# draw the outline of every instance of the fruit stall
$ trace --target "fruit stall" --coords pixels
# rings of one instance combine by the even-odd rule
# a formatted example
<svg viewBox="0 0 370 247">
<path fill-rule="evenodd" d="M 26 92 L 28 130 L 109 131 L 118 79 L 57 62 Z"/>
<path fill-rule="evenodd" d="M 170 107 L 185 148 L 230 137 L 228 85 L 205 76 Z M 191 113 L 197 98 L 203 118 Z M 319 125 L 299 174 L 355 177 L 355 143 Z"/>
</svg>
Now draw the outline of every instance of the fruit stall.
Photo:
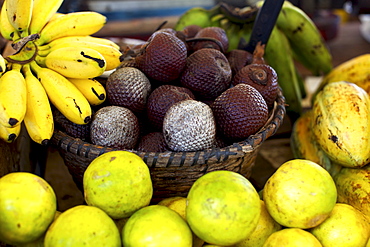
<svg viewBox="0 0 370 247">
<path fill-rule="evenodd" d="M 293 1 L 250 1 L 241 5 L 240 1 L 142 1 L 129 1 L 1 0 L 0 26 L 0 246 L 135 246 L 224 247 L 321 246 L 370 247 L 370 16 L 364 2 L 322 1 L 312 8 Z M 140 8 L 143 14 L 133 15 Z"/>
</svg>

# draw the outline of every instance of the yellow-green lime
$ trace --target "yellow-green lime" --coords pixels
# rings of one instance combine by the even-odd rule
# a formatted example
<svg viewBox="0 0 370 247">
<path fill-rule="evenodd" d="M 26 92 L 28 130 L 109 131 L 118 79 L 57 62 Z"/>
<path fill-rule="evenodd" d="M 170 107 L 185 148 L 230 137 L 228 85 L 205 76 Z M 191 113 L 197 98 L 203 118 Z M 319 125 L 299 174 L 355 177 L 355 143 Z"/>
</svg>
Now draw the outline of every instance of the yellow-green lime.
<svg viewBox="0 0 370 247">
<path fill-rule="evenodd" d="M 12 172 L 0 178 L 0 241 L 14 245 L 18 245 L 34 241 L 43 235 L 53 220 L 57 207 L 57 200 L 53 188 L 42 178 L 34 174 L 26 172 Z"/>
<path fill-rule="evenodd" d="M 139 156 L 129 151 L 112 151 L 99 156 L 92 161 L 87 168 L 84 174 L 83 179 L 84 197 L 87 204 L 93 206 L 99 207 L 114 219 L 126 218 L 130 216 L 137 210 L 150 204 L 153 192 L 153 188 L 149 168 Z"/>
<path fill-rule="evenodd" d="M 337 203 L 328 218 L 323 222 L 321 224 L 310 230 L 312 234 L 316 236 L 325 247 L 347 247 L 351 246 L 356 247 L 366 246 L 368 240 L 370 236 L 370 227 L 369 223 L 363 214 L 358 210 L 352 206 L 347 204 Z"/>
<path fill-rule="evenodd" d="M 186 217 L 185 212 L 186 214 L 187 199 L 186 197 L 176 196 L 172 197 L 166 198 L 157 203 L 159 204 L 157 205 L 162 205 L 167 207 L 175 211 L 176 212 L 186 221 Z M 192 232 L 193 238 L 193 247 L 199 247 L 203 246 L 204 242 L 204 241 L 197 236 Z"/>
<path fill-rule="evenodd" d="M 138 210 L 130 217 L 124 226 L 122 232 L 122 242 L 124 247 L 174 247 L 172 246 L 181 247 L 192 247 L 192 233 L 189 227 L 182 217 L 179 214 L 165 206 L 159 205 L 152 205 L 145 207 Z"/>
<path fill-rule="evenodd" d="M 267 238 L 273 233 L 282 229 L 281 225 L 276 222 L 267 211 L 264 201 L 261 200 L 261 213 L 257 226 L 253 232 L 247 238 L 236 244 L 232 246 L 235 247 L 262 247 Z"/>
<path fill-rule="evenodd" d="M 322 244 L 320 242 L 314 235 L 307 231 L 299 228 L 286 228 L 275 232 L 269 236 L 263 245 L 263 247 L 318 247 L 322 247 Z"/>
<path fill-rule="evenodd" d="M 265 201 L 266 207 L 270 215 L 281 225 L 287 227 L 295 227 L 305 229 L 311 228 L 317 226 L 327 218 L 334 207 L 337 199 L 337 192 L 335 183 L 329 173 L 322 167 L 316 163 L 308 160 L 300 159 L 294 159 L 283 163 L 267 181 L 263 190 L 263 200 Z"/>
<path fill-rule="evenodd" d="M 50 226 L 46 233 L 44 243 L 45 247 L 65 247 L 88 246 L 121 247 L 121 241 L 119 231 L 114 221 L 102 210 L 93 206 L 83 205 L 79 205 L 68 209 L 59 215 L 59 216 Z"/>
<path fill-rule="evenodd" d="M 217 245 L 226 246 L 235 244 L 249 236 L 256 227 L 260 216 L 261 206 L 259 195 L 249 180 L 240 174 L 230 171 L 222 170 L 220 171 L 213 171 L 206 174 L 197 179 L 190 188 L 187 198 L 188 202 L 186 209 L 186 219 L 192 230 L 197 236 L 207 243 Z"/>
</svg>

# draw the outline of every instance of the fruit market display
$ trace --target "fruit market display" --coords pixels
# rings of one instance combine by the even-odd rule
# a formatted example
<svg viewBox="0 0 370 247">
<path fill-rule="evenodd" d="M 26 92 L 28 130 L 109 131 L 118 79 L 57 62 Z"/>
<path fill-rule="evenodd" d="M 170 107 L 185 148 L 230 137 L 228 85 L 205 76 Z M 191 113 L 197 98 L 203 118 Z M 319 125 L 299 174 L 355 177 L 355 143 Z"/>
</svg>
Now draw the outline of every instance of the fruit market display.
<svg viewBox="0 0 370 247">
<path fill-rule="evenodd" d="M 106 22 L 106 17 L 96 12 L 88 11 L 64 14 L 56 13 L 63 1 L 59 0 L 45 1 L 41 0 L 33 1 L 24 1 L 10 0 L 4 2 L 1 11 L 0 33 L 8 41 L 14 53 L 0 58 L 1 75 L 0 82 L 0 137 L 7 142 L 13 142 L 17 137 L 23 124 L 32 140 L 40 144 L 46 145 L 51 138 L 54 130 L 54 122 L 52 107 L 56 107 L 66 118 L 75 123 L 82 125 L 90 122 L 92 115 L 91 106 L 101 104 L 105 99 L 106 95 L 105 88 L 95 79 L 106 71 L 116 68 L 120 63 L 120 47 L 110 40 L 91 36 L 103 27 Z"/>
<path fill-rule="evenodd" d="M 295 120 L 302 112 L 302 106 L 301 101 L 306 95 L 302 78 L 295 65 L 297 62 L 301 64 L 316 76 L 324 75 L 330 72 L 332 68 L 332 57 L 319 31 L 313 22 L 307 14 L 297 7 L 293 5 L 288 1 L 285 1 L 269 40 L 266 46 L 265 58 L 268 64 L 275 69 L 279 78 L 279 84 L 283 91 L 287 104 L 287 113 Z M 214 26 L 223 28 L 226 32 L 229 39 L 229 51 L 238 48 L 241 38 L 248 43 L 251 34 L 255 18 L 259 8 L 264 2 L 260 1 L 254 6 L 247 6 L 243 8 L 234 8 L 224 3 L 220 4 L 209 10 L 199 7 L 193 8 L 189 10 L 181 16 L 175 28 L 177 30 L 181 30 L 190 24 L 203 27 Z"/>
<path fill-rule="evenodd" d="M 257 191 L 248 179 L 237 173 L 225 170 L 209 172 L 195 181 L 186 197 L 168 197 L 156 203 L 149 203 L 153 190 L 146 165 L 138 155 L 121 150 L 106 153 L 93 160 L 91 169 L 84 174 L 84 193 L 86 204 L 73 206 L 63 212 L 57 211 L 57 201 L 52 187 L 40 177 L 27 172 L 13 172 L 0 178 L 0 241 L 15 246 L 136 246 L 187 246 L 254 247 L 281 246 L 308 246 L 353 246 L 366 246 L 370 235 L 370 222 L 363 212 L 348 203 L 341 202 L 336 187 L 336 180 L 321 165 L 307 159 L 293 159 L 281 164 L 268 180 L 262 190 Z"/>
</svg>

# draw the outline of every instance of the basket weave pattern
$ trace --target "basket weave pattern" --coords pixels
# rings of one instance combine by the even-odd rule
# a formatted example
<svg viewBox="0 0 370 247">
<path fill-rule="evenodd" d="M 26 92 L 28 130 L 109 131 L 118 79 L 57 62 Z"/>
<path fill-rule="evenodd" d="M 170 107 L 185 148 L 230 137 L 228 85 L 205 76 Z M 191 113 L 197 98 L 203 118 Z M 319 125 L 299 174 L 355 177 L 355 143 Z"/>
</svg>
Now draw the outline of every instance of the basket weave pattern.
<svg viewBox="0 0 370 247">
<path fill-rule="evenodd" d="M 275 134 L 282 122 L 285 114 L 285 99 L 279 87 L 279 93 L 270 117 L 263 128 L 255 134 L 250 136 L 245 140 L 223 148 L 214 148 L 193 152 L 174 152 L 168 151 L 159 153 L 151 152 L 144 152 L 133 150 L 128 150 L 140 156 L 149 167 L 152 179 L 154 191 L 153 196 L 153 201 L 158 201 L 164 198 L 175 196 L 186 196 L 191 186 L 196 179 L 211 171 L 220 170 L 228 170 L 237 172 L 249 178 L 259 149 L 265 140 Z M 73 138 L 61 131 L 56 130 L 51 141 L 52 145 L 56 147 L 63 158 L 64 162 L 78 187 L 82 191 L 83 174 L 87 167 L 95 158 L 104 153 L 112 151 L 117 149 L 95 145 L 83 141 L 77 138 Z"/>
</svg>

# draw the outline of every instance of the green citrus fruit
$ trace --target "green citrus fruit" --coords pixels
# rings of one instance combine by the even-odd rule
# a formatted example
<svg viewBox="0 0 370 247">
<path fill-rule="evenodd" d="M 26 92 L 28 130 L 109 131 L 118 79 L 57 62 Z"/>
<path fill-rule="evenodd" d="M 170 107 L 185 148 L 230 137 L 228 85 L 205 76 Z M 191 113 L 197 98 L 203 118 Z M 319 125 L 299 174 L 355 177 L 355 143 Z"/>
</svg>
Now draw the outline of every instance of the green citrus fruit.
<svg viewBox="0 0 370 247">
<path fill-rule="evenodd" d="M 152 183 L 148 166 L 144 162 L 139 156 L 131 152 L 125 151 L 112 151 L 97 157 L 90 163 L 85 172 L 83 178 L 83 184 L 85 201 L 89 205 L 98 207 L 107 213 L 111 218 L 116 219 L 125 218 L 131 216 L 133 212 L 145 206 L 149 205 L 152 197 L 153 191 Z"/>
<path fill-rule="evenodd" d="M 275 232 L 281 230 L 282 227 L 274 220 L 268 212 L 265 205 L 264 201 L 261 200 L 261 213 L 257 226 L 253 232 L 247 238 L 236 244 L 232 247 L 262 247 L 263 244 L 270 235 Z"/>
<path fill-rule="evenodd" d="M 322 247 L 322 244 L 320 242 L 314 235 L 307 231 L 299 228 L 286 228 L 275 232 L 269 236 L 263 245 L 263 247 L 275 247 L 279 246 L 290 247 Z"/>
<path fill-rule="evenodd" d="M 257 225 L 260 215 L 261 205 L 258 193 L 248 179 L 241 175 L 235 172 L 223 170 L 224 171 L 212 171 L 202 176 L 195 181 L 190 189 L 187 197 L 188 201 L 186 212 L 186 219 L 192 230 L 197 236 L 209 244 L 225 246 L 233 245 L 249 236 L 253 232 Z"/>
<path fill-rule="evenodd" d="M 324 246 L 329 247 L 359 246 L 365 246 L 370 236 L 370 226 L 364 215 L 359 211 L 352 206 L 347 204 L 337 203 L 328 218 L 323 222 L 319 225 L 311 229 L 310 230 L 312 234 L 316 236 Z"/>
<path fill-rule="evenodd" d="M 182 217 L 179 214 L 165 206 L 159 205 L 151 205 L 140 209 L 133 214 L 128 220 L 124 226 L 122 232 L 122 238 L 123 246 L 128 247 L 145 247 L 149 246 L 154 247 L 192 247 L 192 233 L 189 227 Z"/>
<path fill-rule="evenodd" d="M 42 178 L 34 174 L 26 172 L 13 172 L 15 173 L 10 173 L 0 178 L 0 240 L 6 243 L 13 244 L 22 244 L 34 241 L 43 235 L 53 220 L 56 212 L 57 204 L 57 200 L 53 188 Z"/>
<path fill-rule="evenodd" d="M 280 225 L 287 227 L 295 227 L 305 229 L 315 227 L 325 220 L 329 215 L 336 203 L 337 197 L 336 185 L 328 172 L 318 164 L 308 160 L 300 159 L 294 159 L 283 163 L 267 181 L 263 190 L 263 199 L 270 214 Z"/>
<path fill-rule="evenodd" d="M 102 246 L 109 247 L 111 246 L 116 247 L 121 246 L 121 241 L 119 231 L 114 221 L 102 210 L 93 206 L 79 205 L 71 208 L 63 212 L 59 216 L 51 225 L 47 231 L 45 236 L 44 243 L 45 247 L 64 247 L 87 246 Z"/>
</svg>

